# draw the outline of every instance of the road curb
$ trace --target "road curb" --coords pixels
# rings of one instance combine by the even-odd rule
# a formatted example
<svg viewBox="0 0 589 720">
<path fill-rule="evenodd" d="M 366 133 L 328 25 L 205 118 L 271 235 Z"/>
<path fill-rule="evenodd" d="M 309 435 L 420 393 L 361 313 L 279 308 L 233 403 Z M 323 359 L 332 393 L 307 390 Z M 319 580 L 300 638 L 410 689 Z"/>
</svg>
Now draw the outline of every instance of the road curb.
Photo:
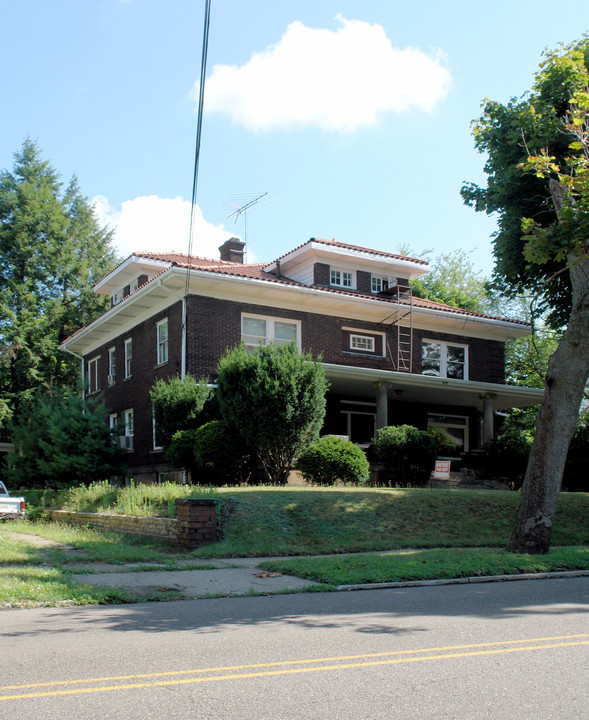
<svg viewBox="0 0 589 720">
<path fill-rule="evenodd" d="M 533 580 L 567 578 L 580 577 L 589 576 L 589 570 L 573 570 L 568 571 L 537 573 L 531 573 L 512 575 L 484 576 L 474 576 L 463 578 L 457 578 L 409 581 L 403 581 L 380 583 L 371 583 L 337 586 L 337 591 L 369 590 L 414 587 L 427 587 L 444 585 L 498 582 L 525 580 Z"/>
</svg>

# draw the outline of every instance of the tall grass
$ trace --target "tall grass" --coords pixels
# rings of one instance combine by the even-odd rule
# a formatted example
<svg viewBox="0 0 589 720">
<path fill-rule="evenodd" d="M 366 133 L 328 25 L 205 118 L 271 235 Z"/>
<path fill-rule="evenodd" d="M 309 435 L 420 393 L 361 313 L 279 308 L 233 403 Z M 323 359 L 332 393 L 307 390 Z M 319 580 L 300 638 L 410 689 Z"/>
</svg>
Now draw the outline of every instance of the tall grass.
<svg viewBox="0 0 589 720">
<path fill-rule="evenodd" d="M 80 486 L 70 489 L 64 498 L 63 509 L 80 512 L 91 512 L 121 514 L 139 516 L 176 517 L 176 500 L 180 498 L 193 497 L 218 498 L 218 494 L 214 488 L 186 485 L 180 485 L 169 482 L 156 485 L 136 484 L 132 482 L 129 486 L 122 488 L 112 486 L 108 481 L 94 482 L 88 486 Z"/>
</svg>

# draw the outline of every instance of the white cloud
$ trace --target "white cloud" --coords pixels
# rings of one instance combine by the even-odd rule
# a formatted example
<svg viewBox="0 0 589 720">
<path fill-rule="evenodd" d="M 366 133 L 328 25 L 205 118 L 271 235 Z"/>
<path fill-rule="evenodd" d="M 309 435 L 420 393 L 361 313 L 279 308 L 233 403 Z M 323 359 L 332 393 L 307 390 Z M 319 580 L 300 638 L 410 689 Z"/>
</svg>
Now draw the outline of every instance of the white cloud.
<svg viewBox="0 0 589 720">
<path fill-rule="evenodd" d="M 341 27 L 335 30 L 309 28 L 297 21 L 290 24 L 278 44 L 254 55 L 242 66 L 215 65 L 206 85 L 205 110 L 226 113 L 238 124 L 255 131 L 286 127 L 318 126 L 323 129 L 350 132 L 362 126 L 375 125 L 382 114 L 389 112 L 406 112 L 412 110 L 431 112 L 446 95 L 451 83 L 450 71 L 444 66 L 445 56 L 439 51 L 427 54 L 417 48 L 400 49 L 393 47 L 382 26 L 338 16 Z"/>
<path fill-rule="evenodd" d="M 124 258 L 135 252 L 143 251 L 180 252 L 184 253 L 188 251 L 191 203 L 179 197 L 172 199 L 150 195 L 123 202 L 119 211 L 111 207 L 106 197 L 98 196 L 93 199 L 94 206 L 101 225 L 107 224 L 115 230 L 114 244 L 118 254 Z M 201 210 L 197 206 L 195 214 L 192 255 L 219 259 L 218 247 L 232 235 L 220 225 L 212 225 L 203 218 Z"/>
</svg>

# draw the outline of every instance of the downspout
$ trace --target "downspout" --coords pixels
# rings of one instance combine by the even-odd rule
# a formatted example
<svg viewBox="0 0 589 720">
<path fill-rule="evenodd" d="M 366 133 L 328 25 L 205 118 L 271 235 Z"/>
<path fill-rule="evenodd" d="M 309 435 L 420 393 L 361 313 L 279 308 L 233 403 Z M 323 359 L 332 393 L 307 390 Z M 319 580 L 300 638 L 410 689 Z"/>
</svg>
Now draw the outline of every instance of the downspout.
<svg viewBox="0 0 589 720">
<path fill-rule="evenodd" d="M 177 295 L 164 285 L 161 279 L 159 279 L 156 284 L 167 292 L 173 297 L 182 302 L 182 318 L 181 355 L 181 379 L 184 380 L 186 374 L 187 328 L 187 306 L 186 295 L 180 296 Z"/>
</svg>

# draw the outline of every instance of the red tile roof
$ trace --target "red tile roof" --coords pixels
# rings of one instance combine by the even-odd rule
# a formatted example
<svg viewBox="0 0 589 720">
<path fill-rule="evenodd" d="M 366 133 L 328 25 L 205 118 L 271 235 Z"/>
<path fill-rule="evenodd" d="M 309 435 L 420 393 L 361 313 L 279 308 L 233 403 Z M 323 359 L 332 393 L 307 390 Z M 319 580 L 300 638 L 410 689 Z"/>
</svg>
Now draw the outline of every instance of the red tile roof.
<svg viewBox="0 0 589 720">
<path fill-rule="evenodd" d="M 173 266 L 224 275 L 251 279 L 296 287 L 307 287 L 337 295 L 364 298 L 391 304 L 396 304 L 395 298 L 383 295 L 364 294 L 336 287 L 313 285 L 309 286 L 284 276 L 280 276 L 263 270 L 269 263 L 260 263 L 246 264 L 230 261 L 216 260 L 173 252 L 137 252 L 132 255 L 169 263 Z M 413 296 L 412 302 L 414 307 L 440 311 L 469 317 L 503 321 L 519 325 L 528 326 L 526 322 L 503 317 L 499 317 L 458 308 L 441 303 Z M 408 260 L 427 265 L 426 261 L 376 250 L 340 243 L 335 240 L 312 239 L 300 246 L 314 242 L 367 252 L 372 254 Z M 154 278 L 143 285 L 149 284 Z"/>
<path fill-rule="evenodd" d="M 340 248 L 363 252 L 372 255 L 392 258 L 400 260 L 412 262 L 426 266 L 429 265 L 428 261 L 408 256 L 388 252 L 370 248 L 343 243 L 335 239 L 330 240 L 318 238 L 311 238 L 306 242 L 301 244 L 278 258 L 280 260 L 297 250 L 311 243 L 317 243 Z"/>
</svg>

